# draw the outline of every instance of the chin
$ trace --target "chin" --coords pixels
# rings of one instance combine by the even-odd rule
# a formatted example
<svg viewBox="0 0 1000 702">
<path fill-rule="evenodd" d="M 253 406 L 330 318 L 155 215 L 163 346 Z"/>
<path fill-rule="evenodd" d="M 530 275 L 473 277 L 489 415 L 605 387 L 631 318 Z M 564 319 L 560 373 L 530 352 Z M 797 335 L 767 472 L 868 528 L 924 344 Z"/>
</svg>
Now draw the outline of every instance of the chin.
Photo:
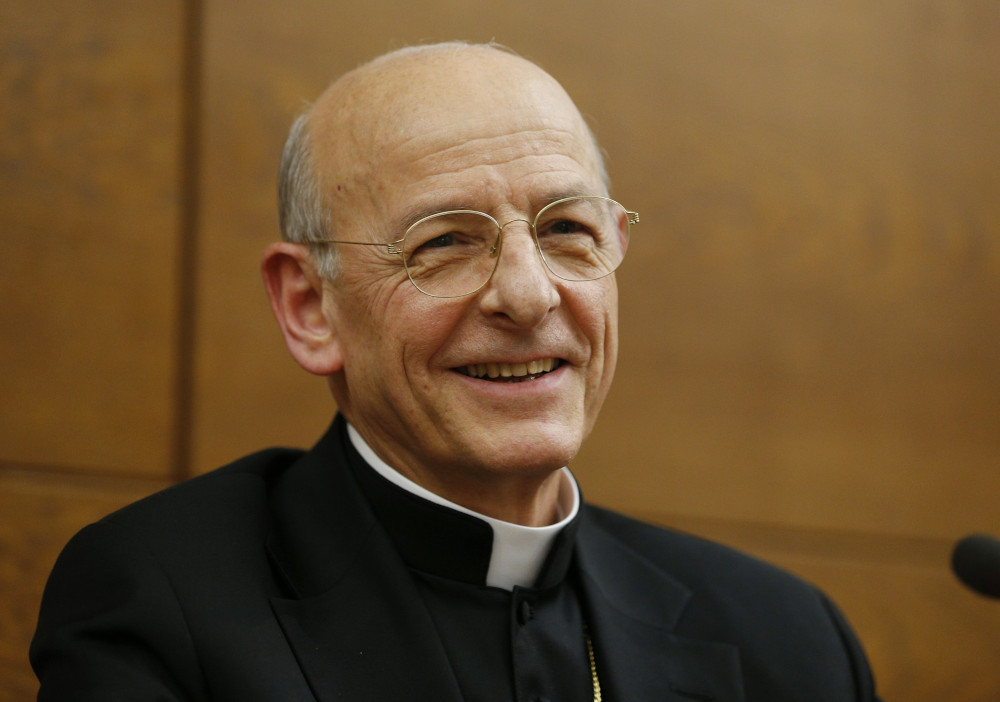
<svg viewBox="0 0 1000 702">
<path fill-rule="evenodd" d="M 560 438 L 551 434 L 516 432 L 509 435 L 499 436 L 479 447 L 480 460 L 489 471 L 509 474 L 518 473 L 547 473 L 565 466 L 578 453 L 583 439 L 578 436 L 568 436 Z"/>
</svg>

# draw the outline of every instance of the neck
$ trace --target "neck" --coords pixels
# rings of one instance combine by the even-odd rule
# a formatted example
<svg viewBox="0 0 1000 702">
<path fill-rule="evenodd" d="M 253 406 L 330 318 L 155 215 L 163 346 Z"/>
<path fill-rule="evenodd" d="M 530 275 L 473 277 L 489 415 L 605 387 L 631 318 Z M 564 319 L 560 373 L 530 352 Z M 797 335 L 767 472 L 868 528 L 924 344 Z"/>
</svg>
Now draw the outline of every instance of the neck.
<svg viewBox="0 0 1000 702">
<path fill-rule="evenodd" d="M 565 502 L 574 503 L 576 498 L 567 498 L 563 492 L 567 487 L 571 492 L 575 489 L 567 485 L 571 480 L 561 469 L 550 470 L 544 474 L 516 475 L 466 471 L 462 475 L 414 470 L 399 462 L 393 462 L 377 453 L 361 436 L 354 426 L 349 424 L 348 429 L 352 443 L 366 461 L 376 469 L 380 465 L 402 477 L 418 488 L 428 492 L 431 499 L 435 496 L 479 515 L 522 526 L 539 527 L 554 524 L 566 516 Z"/>
<path fill-rule="evenodd" d="M 454 503 L 485 516 L 511 523 L 525 526 L 538 527 L 554 524 L 560 520 L 559 498 L 563 477 L 562 471 L 554 470 L 540 480 L 506 477 L 466 486 L 466 490 L 451 490 L 440 482 L 436 485 L 418 484 Z"/>
</svg>

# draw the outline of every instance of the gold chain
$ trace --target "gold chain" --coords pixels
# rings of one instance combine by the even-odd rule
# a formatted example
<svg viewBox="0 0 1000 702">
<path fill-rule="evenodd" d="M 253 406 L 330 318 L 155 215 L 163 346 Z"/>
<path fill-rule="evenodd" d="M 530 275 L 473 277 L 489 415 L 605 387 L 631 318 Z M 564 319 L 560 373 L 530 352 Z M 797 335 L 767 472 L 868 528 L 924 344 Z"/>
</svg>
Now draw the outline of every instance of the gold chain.
<svg viewBox="0 0 1000 702">
<path fill-rule="evenodd" d="M 588 633 L 585 632 L 585 636 L 590 669 L 592 679 L 594 698 L 594 702 L 602 702 L 602 696 L 599 678 L 598 678 L 592 641 Z"/>
</svg>

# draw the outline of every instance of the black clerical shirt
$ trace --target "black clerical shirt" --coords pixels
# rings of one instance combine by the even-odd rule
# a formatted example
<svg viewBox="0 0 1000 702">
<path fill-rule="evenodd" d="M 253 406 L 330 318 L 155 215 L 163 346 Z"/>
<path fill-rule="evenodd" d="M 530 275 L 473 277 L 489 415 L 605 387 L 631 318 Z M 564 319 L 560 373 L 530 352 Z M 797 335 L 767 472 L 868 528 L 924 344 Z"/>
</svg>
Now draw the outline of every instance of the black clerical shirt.
<svg viewBox="0 0 1000 702">
<path fill-rule="evenodd" d="M 557 536 L 535 582 L 531 587 L 514 586 L 511 590 L 486 585 L 492 550 L 493 529 L 486 521 L 424 499 L 382 477 L 355 453 L 351 466 L 375 513 L 410 570 L 447 653 L 465 702 L 585 702 L 593 699 L 592 679 L 587 653 L 579 588 L 576 583 L 573 554 L 578 518 L 574 518 Z"/>
</svg>

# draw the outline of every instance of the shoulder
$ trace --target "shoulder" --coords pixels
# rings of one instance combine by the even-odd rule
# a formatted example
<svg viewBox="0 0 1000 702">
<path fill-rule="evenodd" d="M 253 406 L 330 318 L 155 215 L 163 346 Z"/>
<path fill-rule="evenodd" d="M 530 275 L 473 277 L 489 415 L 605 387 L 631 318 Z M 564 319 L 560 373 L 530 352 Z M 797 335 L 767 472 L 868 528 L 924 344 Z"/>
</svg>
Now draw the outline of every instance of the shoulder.
<svg viewBox="0 0 1000 702">
<path fill-rule="evenodd" d="M 837 608 L 820 589 L 796 575 L 741 551 L 694 535 L 645 523 L 602 508 L 586 507 L 580 536 L 602 542 L 604 551 L 625 554 L 605 559 L 605 563 L 641 562 L 654 576 L 646 577 L 643 593 L 654 600 L 657 596 L 650 588 L 684 592 L 684 604 L 673 631 L 693 638 L 730 643 L 740 650 L 748 690 L 772 690 L 776 684 L 786 691 L 770 699 L 790 699 L 793 691 L 819 688 L 859 690 L 859 699 L 873 699 L 873 683 L 866 657 L 851 628 Z"/>
<path fill-rule="evenodd" d="M 586 514 L 591 532 L 600 532 L 610 547 L 629 553 L 628 558 L 641 561 L 687 591 L 689 598 L 684 620 L 700 627 L 728 626 L 736 622 L 789 621 L 821 623 L 828 628 L 835 611 L 825 595 L 815 586 L 789 571 L 731 547 L 684 532 L 656 526 L 601 508 L 588 508 Z"/>
<path fill-rule="evenodd" d="M 159 601 L 169 601 L 178 588 L 197 589 L 210 575 L 228 579 L 266 573 L 263 545 L 268 533 L 268 483 L 296 461 L 303 452 L 290 449 L 272 449 L 252 454 L 226 466 L 160 491 L 129 505 L 80 530 L 61 551 L 48 580 L 42 614 L 48 616 L 64 607 L 75 607 L 82 602 L 114 599 L 129 600 L 154 593 L 171 594 Z"/>
<path fill-rule="evenodd" d="M 169 531 L 176 536 L 176 528 L 203 528 L 222 524 L 240 518 L 247 519 L 259 514 L 264 508 L 270 483 L 305 453 L 301 449 L 273 448 L 251 454 L 220 468 L 184 481 L 139 500 L 104 517 L 100 522 L 134 531 L 158 533 Z"/>
<path fill-rule="evenodd" d="M 269 522 L 267 506 L 268 484 L 297 460 L 302 451 L 279 449 L 252 454 L 229 465 L 154 494 L 113 513 L 79 531 L 62 550 L 47 581 L 30 655 L 42 685 L 39 699 L 76 699 L 82 688 L 96 699 L 162 699 L 167 684 L 185 699 L 208 699 L 198 647 L 219 648 L 219 637 L 232 637 L 231 631 L 254 626 L 270 613 L 267 597 L 277 592 L 263 546 Z"/>
<path fill-rule="evenodd" d="M 621 542 L 622 548 L 627 548 L 677 577 L 685 576 L 696 579 L 708 571 L 716 578 L 724 571 L 742 580 L 747 577 L 771 580 L 799 580 L 782 569 L 734 548 L 682 531 L 654 525 L 607 509 L 588 505 L 585 509 L 585 518 L 594 526 Z"/>
<path fill-rule="evenodd" d="M 143 568 L 184 573 L 202 568 L 215 569 L 231 568 L 236 562 L 259 561 L 270 523 L 269 502 L 270 484 L 304 454 L 297 449 L 269 449 L 249 455 L 230 464 L 150 495 L 118 510 L 81 530 L 70 540 L 57 561 L 53 576 L 62 571 L 126 574 Z"/>
</svg>

